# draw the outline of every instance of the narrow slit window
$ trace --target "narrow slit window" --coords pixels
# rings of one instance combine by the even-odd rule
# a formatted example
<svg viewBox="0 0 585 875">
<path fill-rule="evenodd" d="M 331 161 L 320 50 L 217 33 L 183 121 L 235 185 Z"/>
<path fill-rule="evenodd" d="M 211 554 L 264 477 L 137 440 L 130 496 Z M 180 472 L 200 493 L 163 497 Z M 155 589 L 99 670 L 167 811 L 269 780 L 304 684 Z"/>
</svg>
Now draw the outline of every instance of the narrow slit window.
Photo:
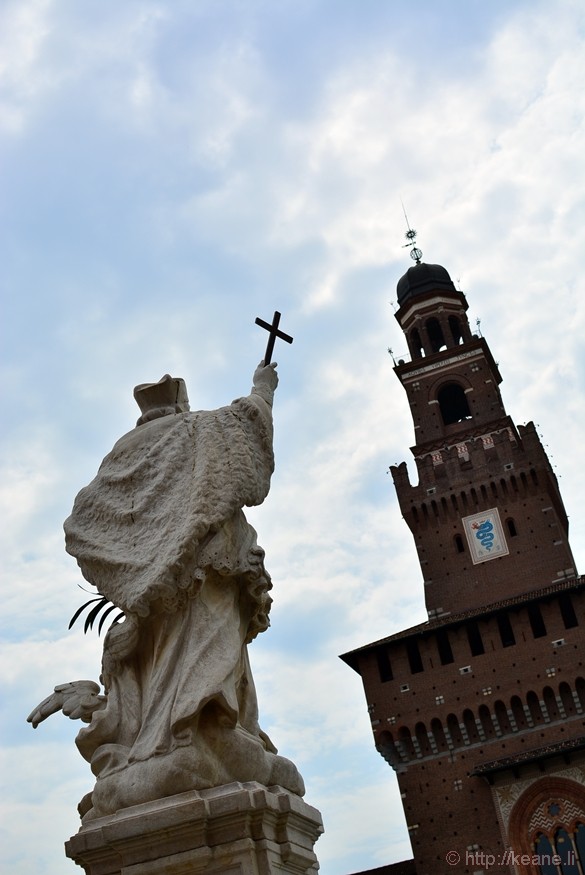
<svg viewBox="0 0 585 875">
<path fill-rule="evenodd" d="M 411 640 L 406 643 L 407 654 L 409 662 L 410 668 L 412 674 L 418 673 L 423 671 L 423 665 L 417 641 Z"/>
<path fill-rule="evenodd" d="M 516 644 L 514 633 L 508 613 L 502 612 L 497 615 L 497 621 L 501 642 L 503 647 L 508 647 Z"/>
<path fill-rule="evenodd" d="M 439 653 L 439 657 L 442 665 L 450 664 L 454 662 L 454 659 L 451 646 L 449 639 L 448 634 L 445 630 L 439 630 L 436 634 L 437 648 Z"/>
<path fill-rule="evenodd" d="M 471 621 L 466 624 L 466 629 L 471 652 L 473 656 L 482 655 L 485 651 L 481 633 L 478 625 L 475 621 Z"/>
<path fill-rule="evenodd" d="M 564 593 L 559 596 L 559 605 L 564 625 L 566 629 L 573 628 L 579 625 L 578 620 L 570 595 L 568 593 Z"/>
<path fill-rule="evenodd" d="M 379 647 L 376 651 L 376 657 L 380 680 L 381 682 L 385 682 L 393 680 L 393 675 L 388 650 L 386 647 Z"/>
<path fill-rule="evenodd" d="M 528 608 L 528 615 L 534 639 L 537 638 L 546 636 L 546 628 L 540 609 L 537 605 L 530 605 Z"/>
</svg>

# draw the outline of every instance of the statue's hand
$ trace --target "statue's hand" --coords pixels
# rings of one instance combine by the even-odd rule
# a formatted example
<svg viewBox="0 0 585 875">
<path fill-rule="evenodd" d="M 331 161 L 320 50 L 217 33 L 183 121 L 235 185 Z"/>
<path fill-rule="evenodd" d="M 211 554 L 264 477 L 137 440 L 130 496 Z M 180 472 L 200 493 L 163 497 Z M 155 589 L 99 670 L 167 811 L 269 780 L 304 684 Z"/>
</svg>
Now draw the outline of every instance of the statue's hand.
<svg viewBox="0 0 585 875">
<path fill-rule="evenodd" d="M 99 694 L 100 688 L 97 683 L 87 680 L 83 680 L 57 685 L 54 692 L 40 703 L 27 718 L 27 722 L 32 723 L 33 728 L 52 714 L 61 711 L 72 719 L 80 719 L 86 723 L 90 723 L 94 711 L 104 708 L 106 703 L 106 697 Z"/>
<path fill-rule="evenodd" d="M 253 382 L 254 388 L 258 390 L 267 390 L 272 395 L 278 384 L 278 376 L 276 371 L 277 363 L 273 362 L 266 366 L 262 360 L 254 372 Z"/>
</svg>

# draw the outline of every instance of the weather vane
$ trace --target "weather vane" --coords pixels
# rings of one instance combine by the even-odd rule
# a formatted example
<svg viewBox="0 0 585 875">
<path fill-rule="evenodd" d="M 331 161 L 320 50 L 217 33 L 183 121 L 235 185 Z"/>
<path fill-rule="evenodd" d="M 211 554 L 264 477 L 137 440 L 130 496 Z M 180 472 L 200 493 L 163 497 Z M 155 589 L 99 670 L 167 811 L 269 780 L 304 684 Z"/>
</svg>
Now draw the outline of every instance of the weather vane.
<svg viewBox="0 0 585 875">
<path fill-rule="evenodd" d="M 402 246 L 405 248 L 410 248 L 410 257 L 418 264 L 422 263 L 421 262 L 423 252 L 416 246 L 416 238 L 417 234 L 416 230 L 411 228 L 409 222 L 404 205 L 401 201 L 406 222 L 408 230 L 405 235 L 408 242 Z"/>
</svg>

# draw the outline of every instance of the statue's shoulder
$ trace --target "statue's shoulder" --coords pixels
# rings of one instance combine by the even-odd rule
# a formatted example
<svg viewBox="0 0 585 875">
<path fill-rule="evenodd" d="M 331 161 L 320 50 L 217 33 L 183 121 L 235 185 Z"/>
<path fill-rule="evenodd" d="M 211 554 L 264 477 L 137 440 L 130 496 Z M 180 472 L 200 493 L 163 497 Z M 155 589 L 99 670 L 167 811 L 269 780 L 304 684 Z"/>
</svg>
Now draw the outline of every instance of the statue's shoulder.
<svg viewBox="0 0 585 875">
<path fill-rule="evenodd" d="M 181 432 L 189 421 L 198 416 L 198 412 L 185 413 L 163 416 L 137 426 L 118 439 L 109 456 L 136 452 L 142 448 L 146 450 L 163 439 L 168 439 L 172 434 Z"/>
</svg>

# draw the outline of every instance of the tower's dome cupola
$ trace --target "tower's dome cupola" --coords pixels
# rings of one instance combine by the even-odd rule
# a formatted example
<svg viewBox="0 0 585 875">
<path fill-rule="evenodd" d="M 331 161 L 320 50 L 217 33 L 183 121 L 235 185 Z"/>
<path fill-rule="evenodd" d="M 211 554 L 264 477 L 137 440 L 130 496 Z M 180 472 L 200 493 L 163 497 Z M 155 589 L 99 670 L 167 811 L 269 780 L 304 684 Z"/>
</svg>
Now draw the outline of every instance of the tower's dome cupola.
<svg viewBox="0 0 585 875">
<path fill-rule="evenodd" d="M 397 287 L 397 297 L 399 306 L 403 306 L 409 300 L 420 295 L 434 291 L 447 291 L 456 292 L 455 287 L 446 269 L 440 265 L 422 263 L 418 263 L 408 269 L 398 282 Z"/>
</svg>

